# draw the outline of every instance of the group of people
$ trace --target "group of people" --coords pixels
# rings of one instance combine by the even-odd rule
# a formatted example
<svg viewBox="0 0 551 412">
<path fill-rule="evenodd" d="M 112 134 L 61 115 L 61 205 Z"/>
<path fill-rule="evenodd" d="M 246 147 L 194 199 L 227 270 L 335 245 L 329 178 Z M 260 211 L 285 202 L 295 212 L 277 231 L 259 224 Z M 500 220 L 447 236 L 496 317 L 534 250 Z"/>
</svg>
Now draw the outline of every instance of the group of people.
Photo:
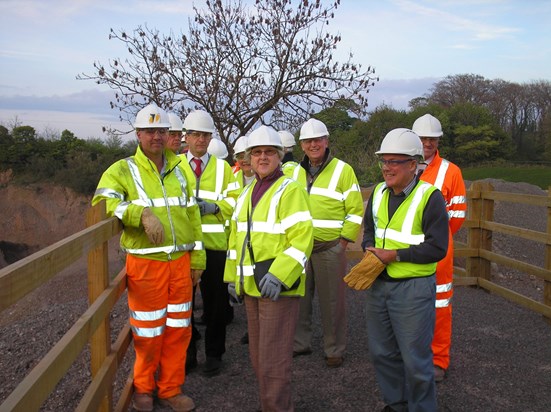
<svg viewBox="0 0 551 412">
<path fill-rule="evenodd" d="M 438 142 L 442 134 L 440 122 L 430 114 L 419 118 L 411 129 L 394 129 L 385 136 L 377 154 L 384 181 L 375 187 L 365 210 L 358 182 L 352 166 L 330 154 L 328 127 L 312 117 L 300 128 L 299 143 L 304 155 L 298 163 L 293 157 L 294 135 L 262 125 L 234 142 L 234 170 L 229 163 L 211 153 L 215 124 L 206 111 L 194 110 L 183 121 L 152 103 L 138 112 L 134 125 L 139 144 L 135 155 L 112 164 L 101 177 L 92 204 L 105 200 L 108 215 L 118 217 L 124 225 L 120 243 L 127 256 L 126 263 L 129 311 L 135 351 L 133 408 L 138 411 L 153 411 L 155 396 L 159 403 L 179 412 L 195 409 L 193 400 L 181 392 L 187 371 L 197 366 L 197 331 L 193 314 L 195 291 L 198 283 L 202 297 L 205 329 L 205 362 L 201 369 L 206 376 L 218 375 L 223 367 L 227 324 L 233 317 L 233 305 L 245 304 L 250 359 L 258 384 L 261 411 L 293 411 L 291 372 L 294 357 L 312 354 L 312 307 L 316 291 L 320 307 L 324 361 L 328 368 L 338 368 L 344 363 L 346 348 L 346 247 L 358 237 L 363 221 L 363 249 L 373 252 L 386 266 L 371 288 L 365 291 L 369 351 L 386 406 L 385 411 L 436 411 L 435 382 L 443 379 L 449 362 L 453 257 L 452 236 L 465 218 L 465 187 L 458 167 L 438 156 Z M 186 153 L 180 152 L 184 132 Z"/>
</svg>

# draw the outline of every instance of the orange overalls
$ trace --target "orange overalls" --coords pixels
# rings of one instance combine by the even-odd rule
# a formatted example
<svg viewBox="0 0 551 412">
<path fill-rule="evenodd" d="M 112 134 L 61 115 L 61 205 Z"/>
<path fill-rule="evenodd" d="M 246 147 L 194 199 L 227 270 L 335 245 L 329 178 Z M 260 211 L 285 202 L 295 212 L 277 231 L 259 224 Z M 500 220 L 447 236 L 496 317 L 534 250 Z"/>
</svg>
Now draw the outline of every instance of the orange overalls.
<svg viewBox="0 0 551 412">
<path fill-rule="evenodd" d="M 134 368 L 134 387 L 136 392 L 153 394 L 154 390 L 158 389 L 157 397 L 168 398 L 179 394 L 185 378 L 185 367 L 186 353 L 191 337 L 192 283 L 189 252 L 175 260 L 160 261 L 128 255 L 126 263 L 128 295 L 128 303 L 130 311 L 130 324 L 133 332 L 136 357 Z M 154 377 L 158 368 L 157 383 Z"/>
<path fill-rule="evenodd" d="M 436 278 L 437 287 L 436 294 L 436 321 L 432 345 L 434 365 L 446 370 L 450 361 L 449 357 L 451 344 L 452 324 L 452 308 L 451 301 L 453 294 L 453 260 L 454 254 L 453 247 L 453 236 L 460 228 L 466 216 L 466 190 L 460 169 L 454 164 L 440 157 L 437 151 L 434 158 L 421 175 L 421 180 L 435 185 L 442 193 L 446 202 L 449 219 L 449 244 L 446 257 L 437 263 Z"/>
</svg>

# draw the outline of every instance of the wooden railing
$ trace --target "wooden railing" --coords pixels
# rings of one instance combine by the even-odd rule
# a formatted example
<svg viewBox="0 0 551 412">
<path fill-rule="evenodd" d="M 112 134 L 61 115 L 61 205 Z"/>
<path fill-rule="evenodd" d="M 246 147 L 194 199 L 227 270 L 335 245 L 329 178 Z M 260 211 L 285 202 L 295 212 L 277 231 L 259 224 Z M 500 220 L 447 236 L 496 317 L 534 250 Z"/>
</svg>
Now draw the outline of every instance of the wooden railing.
<svg viewBox="0 0 551 412">
<path fill-rule="evenodd" d="M 111 342 L 109 316 L 110 312 L 126 289 L 126 274 L 123 269 L 110 281 L 108 270 L 108 241 L 120 233 L 122 226 L 116 218 L 105 219 L 104 204 L 91 208 L 87 215 L 87 228 L 28 257 L 0 270 L 0 313 L 83 256 L 88 255 L 88 290 L 89 308 L 19 384 L 0 406 L 0 412 L 15 411 L 35 411 L 39 409 L 88 343 L 90 343 L 92 380 L 80 401 L 77 411 L 123 411 L 128 409 L 132 392 L 132 381 L 130 375 L 116 401 L 113 397 L 113 384 L 115 376 L 131 342 L 131 334 L 128 324 L 121 330 L 114 342 Z M 454 284 L 478 286 L 541 314 L 551 320 L 551 197 L 495 192 L 489 183 L 474 182 L 468 191 L 468 217 L 464 225 L 467 231 L 467 242 L 463 244 L 456 243 L 455 256 L 465 258 L 465 267 L 455 267 Z M 547 221 L 541 223 L 547 232 L 535 231 L 493 222 L 494 201 L 503 201 L 540 206 L 547 208 Z M 492 251 L 492 235 L 495 231 L 542 243 L 545 247 L 545 267 L 540 267 L 497 254 Z M 511 267 L 544 280 L 543 302 L 539 302 L 497 284 L 491 281 L 491 262 Z M 349 259 L 361 259 L 360 241 L 350 245 L 347 255 Z M 364 200 L 368 198 L 371 190 L 363 190 Z"/>
</svg>

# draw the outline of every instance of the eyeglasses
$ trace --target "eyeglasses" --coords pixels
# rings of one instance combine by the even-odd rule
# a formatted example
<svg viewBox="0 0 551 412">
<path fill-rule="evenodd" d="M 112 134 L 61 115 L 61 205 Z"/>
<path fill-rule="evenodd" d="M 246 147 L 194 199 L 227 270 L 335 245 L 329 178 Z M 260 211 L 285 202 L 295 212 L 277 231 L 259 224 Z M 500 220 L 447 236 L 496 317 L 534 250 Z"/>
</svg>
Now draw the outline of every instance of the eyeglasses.
<svg viewBox="0 0 551 412">
<path fill-rule="evenodd" d="M 398 165 L 404 164 L 408 162 L 414 161 L 416 159 L 410 158 L 408 159 L 399 160 L 397 159 L 391 159 L 387 160 L 383 159 L 378 159 L 379 165 L 381 167 L 384 165 L 391 167 L 394 167 Z"/>
<path fill-rule="evenodd" d="M 275 149 L 267 149 L 263 150 L 259 149 L 253 149 L 250 154 L 254 157 L 259 157 L 263 154 L 264 154 L 269 157 L 273 156 L 277 154 L 277 150 Z"/>
<path fill-rule="evenodd" d="M 139 131 L 144 133 L 149 136 L 154 136 L 156 133 L 163 137 L 168 134 L 168 129 L 158 128 L 142 128 L 144 129 L 139 129 Z"/>
<path fill-rule="evenodd" d="M 245 158 L 245 154 L 243 153 L 238 153 L 240 154 L 236 154 L 235 157 L 236 160 L 243 160 Z"/>
<path fill-rule="evenodd" d="M 182 135 L 182 132 L 178 131 L 169 131 L 169 137 L 174 138 L 176 138 L 181 139 Z"/>
<path fill-rule="evenodd" d="M 187 137 L 197 138 L 196 139 L 202 138 L 205 139 L 209 139 L 212 137 L 212 133 L 195 131 L 189 131 L 185 134 L 187 139 Z"/>
</svg>

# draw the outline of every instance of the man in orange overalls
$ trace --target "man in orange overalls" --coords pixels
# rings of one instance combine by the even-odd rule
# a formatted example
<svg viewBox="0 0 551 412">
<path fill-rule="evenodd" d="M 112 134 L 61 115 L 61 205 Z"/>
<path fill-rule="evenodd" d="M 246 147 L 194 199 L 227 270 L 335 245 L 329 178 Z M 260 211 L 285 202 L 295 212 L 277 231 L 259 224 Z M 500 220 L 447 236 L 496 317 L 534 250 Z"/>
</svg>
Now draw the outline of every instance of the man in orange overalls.
<svg viewBox="0 0 551 412">
<path fill-rule="evenodd" d="M 206 258 L 202 243 L 201 221 L 199 209 L 194 197 L 195 179 L 188 167 L 181 168 L 182 160 L 166 147 L 170 124 L 168 114 L 155 105 L 151 104 L 138 112 L 134 125 L 139 143 L 135 155 L 115 162 L 103 173 L 91 204 L 106 200 L 107 216 L 117 216 L 125 226 L 120 241 L 122 251 L 127 252 L 126 263 L 129 311 L 136 356 L 134 371 L 132 407 L 138 411 L 152 411 L 155 391 L 161 405 L 168 406 L 175 411 L 192 411 L 195 407 L 193 400 L 181 392 L 185 377 L 186 350 L 191 337 L 192 291 L 206 265 Z"/>
<path fill-rule="evenodd" d="M 436 299 L 436 321 L 432 345 L 435 381 L 440 382 L 444 379 L 450 362 L 450 354 L 452 327 L 452 308 L 451 301 L 453 294 L 453 236 L 460 228 L 466 216 L 466 191 L 461 171 L 458 166 L 439 156 L 438 147 L 439 140 L 443 135 L 441 124 L 438 119 L 429 114 L 417 118 L 413 125 L 412 130 L 420 136 L 423 145 L 426 167 L 423 171 L 420 179 L 437 187 L 442 193 L 446 202 L 449 219 L 449 244 L 446 257 L 437 264 L 436 277 L 437 290 Z"/>
</svg>

